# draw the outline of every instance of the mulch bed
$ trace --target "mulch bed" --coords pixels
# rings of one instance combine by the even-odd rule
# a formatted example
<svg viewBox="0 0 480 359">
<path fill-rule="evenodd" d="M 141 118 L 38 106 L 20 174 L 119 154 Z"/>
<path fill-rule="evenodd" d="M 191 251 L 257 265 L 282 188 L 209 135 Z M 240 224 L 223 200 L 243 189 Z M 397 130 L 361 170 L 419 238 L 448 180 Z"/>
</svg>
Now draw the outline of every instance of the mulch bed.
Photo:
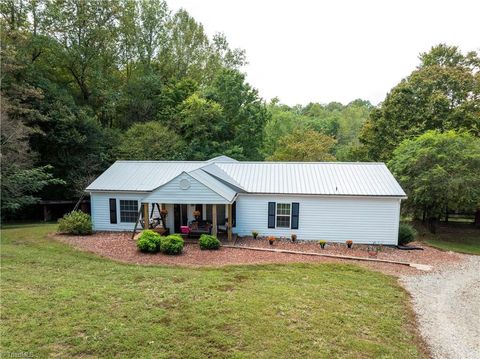
<svg viewBox="0 0 480 359">
<path fill-rule="evenodd" d="M 145 254 L 138 251 L 135 241 L 131 239 L 131 233 L 103 232 L 88 236 L 74 236 L 54 235 L 53 237 L 82 250 L 94 253 L 100 256 L 127 263 L 150 265 L 212 266 L 219 266 L 241 264 L 294 263 L 343 263 L 356 264 L 394 275 L 411 274 L 417 274 L 422 272 L 412 267 L 393 264 L 367 262 L 301 255 L 295 254 L 254 251 L 232 248 L 221 248 L 217 251 L 201 251 L 197 243 L 186 243 L 182 254 L 177 256 L 170 256 L 162 254 Z M 431 265 L 435 270 L 461 261 L 465 256 L 457 253 L 441 251 L 418 243 L 411 244 L 424 248 L 424 250 L 407 251 L 385 246 L 379 248 L 377 258 L 382 259 Z M 322 250 L 316 242 L 292 242 L 278 239 L 272 247 L 265 239 L 239 238 L 235 245 L 243 246 L 284 249 L 299 251 L 362 257 L 369 257 L 366 245 L 355 245 L 350 249 L 346 248 L 345 244 L 327 244 L 326 248 Z"/>
</svg>

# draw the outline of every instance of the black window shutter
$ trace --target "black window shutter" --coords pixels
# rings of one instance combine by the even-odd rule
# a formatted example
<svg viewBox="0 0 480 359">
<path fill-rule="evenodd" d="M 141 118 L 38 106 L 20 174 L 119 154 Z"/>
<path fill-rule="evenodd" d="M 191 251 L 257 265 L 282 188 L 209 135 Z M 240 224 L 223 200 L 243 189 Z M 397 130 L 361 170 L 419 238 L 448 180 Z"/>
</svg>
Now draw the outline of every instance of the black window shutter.
<svg viewBox="0 0 480 359">
<path fill-rule="evenodd" d="M 232 227 L 236 227 L 236 202 L 237 201 L 233 202 L 232 207 Z"/>
<path fill-rule="evenodd" d="M 275 228 L 275 217 L 276 203 L 274 202 L 269 202 L 268 205 L 268 228 Z"/>
<path fill-rule="evenodd" d="M 298 229 L 299 227 L 299 203 L 292 203 L 292 212 L 291 225 L 291 229 Z"/>
<path fill-rule="evenodd" d="M 116 200 L 115 198 L 111 198 L 109 199 L 110 217 L 110 223 L 112 224 L 116 224 L 117 222 L 117 211 Z"/>
</svg>

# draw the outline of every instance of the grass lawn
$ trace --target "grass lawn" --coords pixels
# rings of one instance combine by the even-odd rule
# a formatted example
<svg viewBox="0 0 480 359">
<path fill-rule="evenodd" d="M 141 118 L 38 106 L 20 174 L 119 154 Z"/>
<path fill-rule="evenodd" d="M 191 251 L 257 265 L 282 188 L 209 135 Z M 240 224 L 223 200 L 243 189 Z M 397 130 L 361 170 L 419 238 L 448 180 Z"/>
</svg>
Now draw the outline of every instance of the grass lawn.
<svg viewBox="0 0 480 359">
<path fill-rule="evenodd" d="M 420 239 L 431 246 L 439 249 L 463 253 L 480 255 L 480 229 L 474 228 L 470 225 L 448 225 L 444 225 L 440 227 L 435 235 L 426 232 L 425 235 Z"/>
<path fill-rule="evenodd" d="M 205 358 L 287 357 L 310 358 L 413 358 L 422 357 L 406 295 L 393 278 L 352 265 L 329 264 L 317 265 L 280 265 L 234 266 L 219 268 L 193 268 L 127 265 L 114 262 L 81 252 L 47 237 L 47 233 L 55 231 L 55 225 L 7 226 L 2 232 L 1 245 L 1 353 L 29 352 L 34 357 L 57 356 L 108 357 Z"/>
</svg>

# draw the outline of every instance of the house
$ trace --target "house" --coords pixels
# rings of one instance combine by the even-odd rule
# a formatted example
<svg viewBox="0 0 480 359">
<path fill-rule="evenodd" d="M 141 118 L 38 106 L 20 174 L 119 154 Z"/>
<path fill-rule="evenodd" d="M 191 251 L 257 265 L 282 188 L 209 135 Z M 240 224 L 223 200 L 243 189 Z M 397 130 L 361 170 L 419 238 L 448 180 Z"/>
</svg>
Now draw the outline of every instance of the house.
<svg viewBox="0 0 480 359">
<path fill-rule="evenodd" d="M 401 200 L 406 198 L 406 194 L 383 163 L 299 162 L 241 162 L 222 155 L 207 161 L 117 161 L 85 189 L 91 195 L 91 213 L 95 231 L 132 231 L 140 217 L 156 217 L 161 208 L 168 210 L 164 225 L 177 234 L 181 227 L 194 221 L 194 211 L 199 211 L 202 220 L 212 222 L 215 235 L 218 226 L 227 224 L 229 234 L 250 235 L 253 231 L 278 237 L 288 237 L 295 233 L 300 240 L 325 240 L 339 243 L 350 239 L 357 243 L 371 243 L 395 245 L 397 241 Z"/>
</svg>

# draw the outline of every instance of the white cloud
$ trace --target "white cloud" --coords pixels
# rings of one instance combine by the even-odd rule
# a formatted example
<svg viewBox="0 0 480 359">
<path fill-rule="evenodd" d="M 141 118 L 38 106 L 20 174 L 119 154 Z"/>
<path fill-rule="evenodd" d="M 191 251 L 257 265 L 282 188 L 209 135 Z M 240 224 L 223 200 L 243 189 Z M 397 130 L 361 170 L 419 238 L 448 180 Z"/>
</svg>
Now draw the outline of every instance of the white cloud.
<svg viewBox="0 0 480 359">
<path fill-rule="evenodd" d="M 171 9 L 185 8 L 195 19 L 203 24 L 208 34 L 224 32 L 232 46 L 245 49 L 249 63 L 244 69 L 251 84 L 258 89 L 262 97 L 268 99 L 278 96 L 283 103 L 291 105 L 299 103 L 340 101 L 345 104 L 357 98 L 367 99 L 375 104 L 383 100 L 387 92 L 418 65 L 418 54 L 429 50 L 431 46 L 442 42 L 459 46 L 463 52 L 480 49 L 480 1 L 422 1 L 418 0 L 392 1 L 359 0 L 325 1 L 304 0 L 286 1 L 247 0 L 239 1 L 204 0 L 167 0 Z"/>
</svg>

